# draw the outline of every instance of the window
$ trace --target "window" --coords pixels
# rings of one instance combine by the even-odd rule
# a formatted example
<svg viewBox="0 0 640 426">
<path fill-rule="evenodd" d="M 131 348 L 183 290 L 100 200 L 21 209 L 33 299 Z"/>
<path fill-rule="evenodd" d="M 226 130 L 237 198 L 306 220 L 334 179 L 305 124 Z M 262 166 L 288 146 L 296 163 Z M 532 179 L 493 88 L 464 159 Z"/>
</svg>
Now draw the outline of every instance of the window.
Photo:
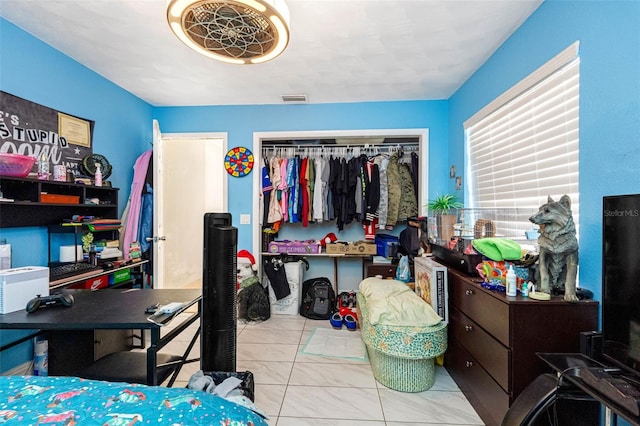
<svg viewBox="0 0 640 426">
<path fill-rule="evenodd" d="M 518 222 L 527 221 L 530 214 L 546 201 L 550 195 L 555 201 L 565 194 L 570 195 L 575 224 L 578 228 L 579 194 L 578 182 L 579 126 L 579 72 L 578 41 L 485 107 L 464 123 L 467 147 L 468 205 L 475 208 L 516 209 L 521 213 Z"/>
</svg>

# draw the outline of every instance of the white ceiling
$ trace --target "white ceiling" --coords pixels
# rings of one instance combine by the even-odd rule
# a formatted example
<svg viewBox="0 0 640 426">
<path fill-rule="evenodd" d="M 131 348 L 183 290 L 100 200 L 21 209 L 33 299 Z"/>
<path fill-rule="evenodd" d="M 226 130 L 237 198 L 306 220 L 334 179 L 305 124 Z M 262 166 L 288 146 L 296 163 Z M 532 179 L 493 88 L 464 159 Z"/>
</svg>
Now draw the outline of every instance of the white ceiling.
<svg viewBox="0 0 640 426">
<path fill-rule="evenodd" d="M 233 65 L 216 62 L 189 49 L 173 35 L 166 21 L 166 0 L 0 0 L 0 16 L 11 22 L 154 106 L 261 104 L 279 104 L 284 94 L 307 94 L 309 103 L 448 99 L 530 15 L 543 0 L 287 0 L 291 17 L 291 41 L 283 54 L 271 62 L 254 65 Z"/>
</svg>

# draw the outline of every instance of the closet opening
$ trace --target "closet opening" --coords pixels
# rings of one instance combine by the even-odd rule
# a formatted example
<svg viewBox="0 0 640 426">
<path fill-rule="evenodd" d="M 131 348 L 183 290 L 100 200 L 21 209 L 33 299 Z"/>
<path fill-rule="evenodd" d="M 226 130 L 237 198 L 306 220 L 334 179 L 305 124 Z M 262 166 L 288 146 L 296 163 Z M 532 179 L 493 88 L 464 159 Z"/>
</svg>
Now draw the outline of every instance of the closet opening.
<svg viewBox="0 0 640 426">
<path fill-rule="evenodd" d="M 363 130 L 293 131 L 281 132 L 257 132 L 253 134 L 253 150 L 257 173 L 254 173 L 253 180 L 254 193 L 262 195 L 261 169 L 266 159 L 273 153 L 287 153 L 295 155 L 320 155 L 343 154 L 349 157 L 358 154 L 373 156 L 381 154 L 405 153 L 404 158 L 410 158 L 412 152 L 416 154 L 419 162 L 416 183 L 417 215 L 425 215 L 428 196 L 428 145 L 428 129 L 367 129 Z M 253 253 L 260 254 L 262 250 L 262 225 L 263 211 L 261 207 L 264 199 L 260 196 L 253 199 L 252 217 Z M 327 222 L 321 226 L 308 227 L 305 233 L 309 239 L 325 236 L 325 230 L 338 232 L 333 222 Z"/>
</svg>

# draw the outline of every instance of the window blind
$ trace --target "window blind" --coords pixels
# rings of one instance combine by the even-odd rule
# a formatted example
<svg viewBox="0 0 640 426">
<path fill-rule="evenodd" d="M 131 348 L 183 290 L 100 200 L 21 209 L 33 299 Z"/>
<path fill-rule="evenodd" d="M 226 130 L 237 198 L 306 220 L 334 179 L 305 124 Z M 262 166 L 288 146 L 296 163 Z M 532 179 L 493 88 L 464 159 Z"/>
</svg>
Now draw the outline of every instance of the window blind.
<svg viewBox="0 0 640 426">
<path fill-rule="evenodd" d="M 529 214 L 533 212 L 551 196 L 555 201 L 565 194 L 571 197 L 574 220 L 578 227 L 579 195 L 578 179 L 579 131 L 579 60 L 576 42 L 465 122 L 465 131 L 467 147 L 468 205 L 473 208 L 516 209 L 522 212 L 517 222 L 528 221 Z M 502 224 L 509 228 L 518 229 L 514 224 Z"/>
</svg>

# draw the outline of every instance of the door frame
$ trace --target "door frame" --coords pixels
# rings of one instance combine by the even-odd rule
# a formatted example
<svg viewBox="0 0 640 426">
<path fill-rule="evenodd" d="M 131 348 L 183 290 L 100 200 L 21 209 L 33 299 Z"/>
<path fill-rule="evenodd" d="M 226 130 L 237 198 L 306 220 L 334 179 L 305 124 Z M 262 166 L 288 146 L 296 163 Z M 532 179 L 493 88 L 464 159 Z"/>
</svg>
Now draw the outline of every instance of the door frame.
<svg viewBox="0 0 640 426">
<path fill-rule="evenodd" d="M 420 214 L 427 215 L 426 203 L 428 199 L 429 128 L 406 128 L 404 129 L 378 129 L 344 130 L 300 131 L 253 132 L 253 151 L 255 159 L 255 164 L 259 165 L 258 170 L 261 170 L 263 162 L 262 155 L 262 141 L 275 139 L 292 140 L 308 140 L 356 137 L 370 138 L 381 137 L 417 137 L 419 146 L 420 167 L 418 179 L 419 186 L 418 191 L 419 198 L 418 202 Z M 260 205 L 263 197 L 254 197 L 252 209 L 253 222 L 252 227 L 253 253 L 257 260 L 257 264 L 261 264 L 261 252 Z M 253 180 L 253 194 L 261 194 L 261 173 L 254 173 Z"/>
<path fill-rule="evenodd" d="M 176 140 L 213 139 L 222 140 L 223 147 L 223 153 L 226 153 L 228 149 L 228 132 L 191 132 L 169 133 L 162 133 L 159 125 L 160 137 L 157 143 L 161 144 L 167 139 Z M 223 188 L 222 195 L 223 211 L 228 211 L 228 174 L 224 173 L 222 182 Z M 160 156 L 160 160 L 159 164 L 154 164 L 154 182 L 158 177 L 158 173 L 164 166 L 164 156 Z M 156 280 L 160 271 L 158 267 L 157 257 L 155 255 L 157 251 L 154 254 L 154 288 L 161 288 L 156 285 Z M 156 217 L 154 213 L 154 237 L 162 237 L 156 233 L 157 225 L 155 222 Z M 157 245 L 160 242 L 154 242 L 154 250 L 158 249 Z M 154 152 L 157 148 L 161 153 L 162 147 L 154 147 Z M 223 158 L 211 160 L 214 161 L 223 161 Z M 154 200 L 154 207 L 159 209 Z M 162 198 L 166 201 L 166 197 L 162 196 Z"/>
</svg>

